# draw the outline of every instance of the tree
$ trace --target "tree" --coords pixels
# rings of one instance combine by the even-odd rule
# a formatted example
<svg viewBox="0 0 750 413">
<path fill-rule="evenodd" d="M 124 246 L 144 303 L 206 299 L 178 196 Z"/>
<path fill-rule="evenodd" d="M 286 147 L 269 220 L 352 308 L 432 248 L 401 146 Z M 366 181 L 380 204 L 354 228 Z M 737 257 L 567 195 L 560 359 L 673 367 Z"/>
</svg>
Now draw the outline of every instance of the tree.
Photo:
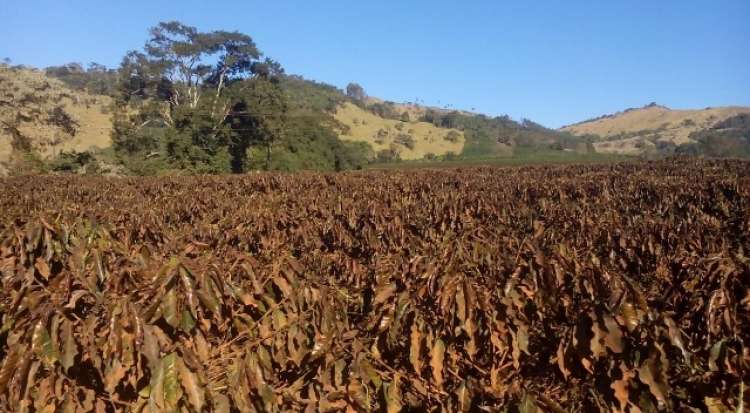
<svg viewBox="0 0 750 413">
<path fill-rule="evenodd" d="M 120 93 L 117 102 L 120 109 L 115 116 L 115 132 L 113 138 L 116 148 L 140 151 L 163 140 L 168 158 L 179 167 L 214 172 L 226 167 L 239 173 L 244 167 L 244 152 L 251 143 L 264 142 L 270 157 L 271 147 L 283 129 L 279 124 L 285 120 L 278 114 L 285 112 L 280 90 L 274 79 L 284 74 L 281 64 L 269 59 L 264 59 L 250 36 L 237 32 L 220 31 L 200 32 L 194 27 L 173 21 L 160 23 L 150 31 L 151 37 L 142 51 L 131 51 L 124 57 L 120 70 Z M 273 111 L 274 122 L 258 116 Z M 219 167 L 217 163 L 226 161 L 228 165 Z M 134 139 L 139 143 L 134 145 L 129 141 Z M 161 137 L 151 139 L 154 134 Z"/>
<path fill-rule="evenodd" d="M 347 96 L 357 101 L 364 101 L 367 97 L 363 87 L 356 83 L 349 83 L 346 88 L 346 92 Z"/>
<path fill-rule="evenodd" d="M 236 172 L 244 170 L 247 150 L 252 144 L 261 144 L 265 150 L 265 169 L 270 169 L 272 149 L 276 143 L 283 139 L 287 120 L 288 103 L 276 77 L 259 77 L 237 84 L 232 93 L 237 97 L 229 122 L 232 135 L 231 139 L 232 169 Z"/>
</svg>

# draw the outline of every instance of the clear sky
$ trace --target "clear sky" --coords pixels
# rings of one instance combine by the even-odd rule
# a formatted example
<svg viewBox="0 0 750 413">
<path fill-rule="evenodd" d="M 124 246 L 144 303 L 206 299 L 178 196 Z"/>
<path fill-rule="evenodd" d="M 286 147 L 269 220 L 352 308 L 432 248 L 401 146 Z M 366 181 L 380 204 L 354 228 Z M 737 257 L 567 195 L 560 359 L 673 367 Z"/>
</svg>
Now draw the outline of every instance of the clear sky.
<svg viewBox="0 0 750 413">
<path fill-rule="evenodd" d="M 141 47 L 148 37 L 147 29 L 160 21 L 176 19 L 205 31 L 218 29 L 237 30 L 252 36 L 265 54 L 280 61 L 288 72 L 343 87 L 350 81 L 359 81 L 370 95 L 394 101 L 423 101 L 428 104 L 480 111 L 492 115 L 507 114 L 517 119 L 524 117 L 554 127 L 654 101 L 677 109 L 727 105 L 750 105 L 750 0 L 696 0 L 516 1 L 485 0 L 283 1 L 226 0 L 221 2 L 138 0 L 115 1 L 49 0 L 0 0 L 0 57 L 9 57 L 15 63 L 42 67 L 74 61 L 117 66 L 125 51 Z"/>
</svg>

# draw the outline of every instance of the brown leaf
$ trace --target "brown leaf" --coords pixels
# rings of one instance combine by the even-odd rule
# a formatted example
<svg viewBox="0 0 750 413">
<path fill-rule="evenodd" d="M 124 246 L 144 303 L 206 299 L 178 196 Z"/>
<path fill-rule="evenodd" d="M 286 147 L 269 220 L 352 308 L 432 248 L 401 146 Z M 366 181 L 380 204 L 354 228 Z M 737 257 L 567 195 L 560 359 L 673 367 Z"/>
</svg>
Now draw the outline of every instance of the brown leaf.
<svg viewBox="0 0 750 413">
<path fill-rule="evenodd" d="M 435 342 L 432 348 L 431 353 L 431 358 L 430 365 L 432 370 L 433 378 L 438 388 L 442 389 L 443 381 L 444 381 L 443 374 L 443 367 L 445 350 L 446 350 L 444 342 L 438 338 Z"/>
<path fill-rule="evenodd" d="M 666 373 L 665 357 L 660 347 L 655 349 L 652 349 L 649 356 L 641 365 L 638 369 L 638 373 L 640 381 L 648 386 L 651 392 L 660 403 L 666 403 L 669 392 L 669 387 L 667 382 Z"/>
<path fill-rule="evenodd" d="M 395 293 L 397 288 L 395 284 L 391 284 L 380 288 L 375 297 L 373 301 L 373 305 L 378 305 L 383 303 Z"/>
<path fill-rule="evenodd" d="M 65 320 L 62 325 L 62 342 L 63 348 L 61 358 L 61 364 L 66 371 L 71 367 L 72 367 L 75 361 L 75 357 L 78 353 L 78 347 L 73 336 L 73 327 L 70 321 Z"/>
<path fill-rule="evenodd" d="M 403 406 L 402 405 L 400 387 L 400 375 L 396 373 L 391 383 L 387 384 L 385 391 L 385 396 L 387 411 L 387 413 L 397 413 L 401 411 Z"/>
<path fill-rule="evenodd" d="M 557 359 L 557 364 L 566 381 L 570 374 L 572 373 L 567 369 L 565 365 L 565 350 L 566 348 L 564 340 L 561 340 L 558 346 L 556 357 Z"/>
<path fill-rule="evenodd" d="M 198 376 L 187 367 L 184 362 L 180 360 L 177 364 L 180 380 L 181 378 L 181 384 L 187 395 L 190 403 L 197 412 L 201 412 L 205 403 L 205 389 L 199 384 Z"/>
<path fill-rule="evenodd" d="M 106 367 L 104 374 L 104 380 L 105 390 L 112 395 L 115 391 L 116 386 L 120 383 L 125 376 L 128 370 L 127 368 L 123 366 L 119 359 L 115 359 Z"/>
<path fill-rule="evenodd" d="M 51 274 L 51 271 L 46 261 L 45 261 L 41 258 L 37 258 L 35 265 L 35 267 L 42 276 L 47 280 L 48 280 Z"/>
<path fill-rule="evenodd" d="M 412 325 L 411 329 L 410 342 L 410 348 L 409 359 L 415 371 L 419 374 L 422 368 L 421 354 L 422 344 L 422 335 L 416 323 Z"/>
<path fill-rule="evenodd" d="M 459 406 L 459 411 L 466 412 L 470 411 L 472 403 L 472 397 L 471 392 L 468 387 L 465 379 L 455 392 Z"/>
<path fill-rule="evenodd" d="M 610 386 L 613 390 L 620 406 L 620 411 L 625 412 L 629 402 L 629 391 L 628 393 L 629 382 L 635 377 L 635 373 L 629 370 L 624 363 L 620 363 L 620 369 L 622 373 L 622 378 L 618 380 L 613 381 Z"/>
</svg>

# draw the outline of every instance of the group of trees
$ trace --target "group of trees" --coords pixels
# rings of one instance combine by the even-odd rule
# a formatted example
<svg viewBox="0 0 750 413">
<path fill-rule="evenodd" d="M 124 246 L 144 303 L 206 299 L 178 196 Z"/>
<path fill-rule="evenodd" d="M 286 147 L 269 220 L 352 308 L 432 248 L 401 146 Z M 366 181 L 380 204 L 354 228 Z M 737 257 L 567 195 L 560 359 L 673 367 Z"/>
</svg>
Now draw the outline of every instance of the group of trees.
<svg viewBox="0 0 750 413">
<path fill-rule="evenodd" d="M 129 164 L 148 172 L 155 168 L 179 169 L 205 173 L 240 172 L 248 170 L 248 148 L 262 145 L 265 154 L 263 167 L 270 167 L 272 146 L 283 137 L 287 104 L 279 83 L 284 71 L 277 62 L 264 58 L 250 36 L 237 32 L 218 31 L 204 32 L 178 22 L 163 22 L 151 29 L 151 37 L 142 51 L 131 51 L 124 57 L 119 72 L 120 79 L 116 96 L 113 139 L 115 152 Z"/>
<path fill-rule="evenodd" d="M 252 169 L 344 169 L 361 168 L 373 155 L 369 145 L 341 142 L 335 131 L 338 126 L 331 113 L 339 103 L 347 98 L 341 91 L 330 86 L 305 80 L 297 76 L 287 76 L 278 62 L 265 58 L 250 36 L 237 32 L 218 31 L 204 32 L 178 22 L 163 22 L 150 30 L 150 39 L 142 50 L 127 53 L 120 67 L 115 101 L 113 143 L 115 152 L 122 162 L 136 173 L 150 174 L 172 169 L 201 173 L 243 172 Z M 364 90 L 351 92 L 364 99 Z"/>
<path fill-rule="evenodd" d="M 79 63 L 71 63 L 60 66 L 53 66 L 45 68 L 45 73 L 49 76 L 57 78 L 62 81 L 69 87 L 75 90 L 85 91 L 92 94 L 113 96 L 116 92 L 116 88 L 118 71 L 114 69 L 109 69 L 105 66 L 98 63 L 91 62 L 86 69 Z"/>
<path fill-rule="evenodd" d="M 343 92 L 334 87 L 286 75 L 278 62 L 265 57 L 251 37 L 240 32 L 223 30 L 204 32 L 176 21 L 160 23 L 150 30 L 150 37 L 142 49 L 128 52 L 117 71 L 92 62 L 87 68 L 75 63 L 47 68 L 46 73 L 63 81 L 72 88 L 113 97 L 113 149 L 118 160 L 134 173 L 152 174 L 167 170 L 176 170 L 203 173 L 243 172 L 252 169 L 345 169 L 361 167 L 367 162 L 378 157 L 367 144 L 342 142 L 335 131 L 342 129 L 331 114 L 342 101 L 352 102 L 384 118 L 404 121 L 419 120 L 432 123 L 439 127 L 462 129 L 466 137 L 465 155 L 490 154 L 501 139 L 524 143 L 546 143 L 559 137 L 557 133 L 530 122 L 518 123 L 507 117 L 490 118 L 451 111 L 427 110 L 422 119 L 411 119 L 408 112 L 400 112 L 392 102 L 371 102 L 362 86 L 351 82 Z M 408 146 L 414 143 L 402 138 L 402 144 Z"/>
<path fill-rule="evenodd" d="M 750 157 L 750 114 L 740 114 L 716 123 L 713 127 L 691 133 L 690 136 L 694 143 L 680 145 L 675 149 L 675 153 L 686 155 L 699 155 L 721 157 Z"/>
</svg>

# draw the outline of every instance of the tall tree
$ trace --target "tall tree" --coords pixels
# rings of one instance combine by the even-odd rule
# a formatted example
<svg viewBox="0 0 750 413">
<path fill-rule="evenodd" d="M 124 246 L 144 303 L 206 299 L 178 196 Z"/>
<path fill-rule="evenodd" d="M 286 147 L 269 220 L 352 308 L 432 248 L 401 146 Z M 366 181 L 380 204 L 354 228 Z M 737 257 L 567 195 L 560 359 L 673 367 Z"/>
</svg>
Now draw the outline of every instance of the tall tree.
<svg viewBox="0 0 750 413">
<path fill-rule="evenodd" d="M 264 58 L 250 36 L 237 32 L 220 31 L 200 32 L 194 27 L 173 21 L 160 23 L 150 31 L 151 37 L 142 51 L 128 52 L 121 65 L 121 80 L 120 113 L 116 118 L 116 132 L 126 135 L 114 140 L 122 147 L 138 148 L 143 145 L 127 145 L 124 141 L 144 136 L 139 130 L 146 127 L 159 127 L 168 129 L 164 135 L 168 142 L 168 155 L 174 159 L 189 158 L 188 165 L 203 161 L 229 148 L 233 158 L 242 158 L 239 147 L 264 139 L 269 149 L 281 129 L 269 121 L 248 118 L 248 115 L 270 110 L 283 112 L 283 105 L 274 103 L 274 87 L 264 86 L 268 91 L 244 92 L 257 89 L 258 85 L 273 84 L 273 79 L 284 73 L 279 63 Z M 142 144 L 153 147 L 153 141 L 141 139 Z M 232 127 L 233 124 L 245 124 L 242 128 Z M 237 170 L 234 159 L 232 169 Z M 262 134 L 257 129 L 266 130 Z"/>
</svg>

